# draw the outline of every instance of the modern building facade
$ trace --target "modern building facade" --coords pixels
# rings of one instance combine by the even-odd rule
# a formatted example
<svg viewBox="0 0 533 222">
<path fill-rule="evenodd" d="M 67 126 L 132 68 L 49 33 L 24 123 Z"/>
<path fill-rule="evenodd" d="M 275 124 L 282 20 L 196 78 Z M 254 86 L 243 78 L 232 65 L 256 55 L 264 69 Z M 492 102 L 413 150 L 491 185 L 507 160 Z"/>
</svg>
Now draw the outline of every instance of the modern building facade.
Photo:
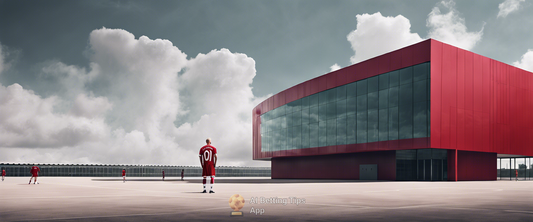
<svg viewBox="0 0 533 222">
<path fill-rule="evenodd" d="M 253 159 L 271 161 L 272 178 L 374 179 L 381 180 L 496 180 L 500 175 L 500 171 L 508 173 L 501 161 L 522 161 L 521 174 L 524 178 L 530 178 L 533 156 L 533 117 L 530 111 L 533 107 L 533 73 L 430 39 L 353 65 L 298 84 L 267 99 L 253 109 Z"/>
</svg>

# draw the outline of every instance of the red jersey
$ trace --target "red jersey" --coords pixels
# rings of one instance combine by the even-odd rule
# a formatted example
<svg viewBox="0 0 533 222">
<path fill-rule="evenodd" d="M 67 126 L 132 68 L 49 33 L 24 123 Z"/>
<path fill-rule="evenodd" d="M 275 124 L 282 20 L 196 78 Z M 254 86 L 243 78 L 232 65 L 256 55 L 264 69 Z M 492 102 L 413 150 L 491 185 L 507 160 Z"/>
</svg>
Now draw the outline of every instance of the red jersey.
<svg viewBox="0 0 533 222">
<path fill-rule="evenodd" d="M 2 176 L 5 176 L 6 174 L 5 170 L 2 170 Z"/>
<path fill-rule="evenodd" d="M 205 145 L 200 149 L 199 156 L 202 157 L 202 167 L 208 165 L 215 165 L 214 159 L 214 155 L 218 154 L 216 148 L 210 145 Z"/>
<path fill-rule="evenodd" d="M 122 176 L 126 176 L 126 171 L 124 169 L 122 172 Z"/>
<path fill-rule="evenodd" d="M 40 168 L 36 166 L 33 166 L 30 171 L 30 172 L 34 177 L 38 176 L 38 172 L 40 172 Z"/>
</svg>

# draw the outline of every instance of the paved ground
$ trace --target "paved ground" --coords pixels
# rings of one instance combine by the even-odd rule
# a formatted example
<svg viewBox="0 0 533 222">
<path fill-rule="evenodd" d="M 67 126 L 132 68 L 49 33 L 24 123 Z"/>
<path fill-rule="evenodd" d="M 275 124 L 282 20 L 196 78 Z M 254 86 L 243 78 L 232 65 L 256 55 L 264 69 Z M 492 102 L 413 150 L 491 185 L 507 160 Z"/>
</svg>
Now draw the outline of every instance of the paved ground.
<svg viewBox="0 0 533 222">
<path fill-rule="evenodd" d="M 176 178 L 170 178 L 165 181 L 155 178 L 131 178 L 126 183 L 122 183 L 121 178 L 78 178 L 40 177 L 37 185 L 27 183 L 29 178 L 9 177 L 4 182 L 0 182 L 0 221 L 300 221 L 304 220 L 315 221 L 533 221 L 533 181 L 445 182 L 385 182 L 298 180 L 272 180 L 263 178 L 217 179 L 214 188 L 215 194 L 201 194 L 201 182 L 198 178 L 180 181 Z M 234 194 L 239 194 L 245 197 L 245 206 L 241 209 L 244 217 L 230 217 L 229 198 Z M 299 205 L 295 204 L 296 199 L 300 201 Z"/>
</svg>

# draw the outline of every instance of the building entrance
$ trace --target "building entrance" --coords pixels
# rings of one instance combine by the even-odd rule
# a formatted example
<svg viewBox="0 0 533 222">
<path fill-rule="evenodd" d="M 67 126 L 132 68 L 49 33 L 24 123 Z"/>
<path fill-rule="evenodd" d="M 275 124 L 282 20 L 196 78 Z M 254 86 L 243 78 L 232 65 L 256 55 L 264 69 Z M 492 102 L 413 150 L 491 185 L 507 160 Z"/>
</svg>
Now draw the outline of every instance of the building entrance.
<svg viewBox="0 0 533 222">
<path fill-rule="evenodd" d="M 443 181 L 447 180 L 447 150 L 441 149 L 419 149 L 417 150 L 400 150 L 396 151 L 396 163 L 397 167 L 396 180 L 408 180 L 431 181 Z"/>
</svg>

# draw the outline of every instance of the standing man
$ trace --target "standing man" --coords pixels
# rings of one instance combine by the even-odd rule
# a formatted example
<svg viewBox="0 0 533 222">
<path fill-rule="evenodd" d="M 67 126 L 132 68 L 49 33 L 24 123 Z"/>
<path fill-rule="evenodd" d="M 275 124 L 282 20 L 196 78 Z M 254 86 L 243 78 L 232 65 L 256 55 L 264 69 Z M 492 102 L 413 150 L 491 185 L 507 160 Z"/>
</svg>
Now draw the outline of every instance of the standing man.
<svg viewBox="0 0 533 222">
<path fill-rule="evenodd" d="M 206 177 L 209 176 L 211 177 L 210 184 L 210 189 L 209 193 L 215 193 L 213 190 L 214 179 L 215 175 L 215 169 L 217 161 L 217 151 L 215 147 L 211 145 L 211 140 L 209 137 L 206 141 L 207 145 L 203 146 L 200 150 L 199 155 L 200 160 L 203 171 L 202 170 L 203 182 L 203 192 L 201 193 L 206 193 Z"/>
<path fill-rule="evenodd" d="M 2 181 L 4 181 L 6 173 L 5 169 L 2 169 Z"/>
<path fill-rule="evenodd" d="M 162 178 L 163 182 L 165 178 L 165 172 L 166 171 L 162 170 Z"/>
<path fill-rule="evenodd" d="M 30 171 L 30 172 L 32 175 L 32 176 L 29 181 L 29 184 L 31 184 L 31 182 L 32 178 L 36 178 L 34 180 L 34 184 L 37 184 L 35 183 L 40 184 L 37 182 L 38 172 L 40 172 L 40 168 L 37 166 L 33 166 Z"/>
<path fill-rule="evenodd" d="M 126 171 L 123 167 L 122 173 L 123 179 L 123 183 L 125 183 Z"/>
<path fill-rule="evenodd" d="M 184 176 L 184 169 L 182 169 L 181 174 L 181 179 L 183 182 Z"/>
</svg>

